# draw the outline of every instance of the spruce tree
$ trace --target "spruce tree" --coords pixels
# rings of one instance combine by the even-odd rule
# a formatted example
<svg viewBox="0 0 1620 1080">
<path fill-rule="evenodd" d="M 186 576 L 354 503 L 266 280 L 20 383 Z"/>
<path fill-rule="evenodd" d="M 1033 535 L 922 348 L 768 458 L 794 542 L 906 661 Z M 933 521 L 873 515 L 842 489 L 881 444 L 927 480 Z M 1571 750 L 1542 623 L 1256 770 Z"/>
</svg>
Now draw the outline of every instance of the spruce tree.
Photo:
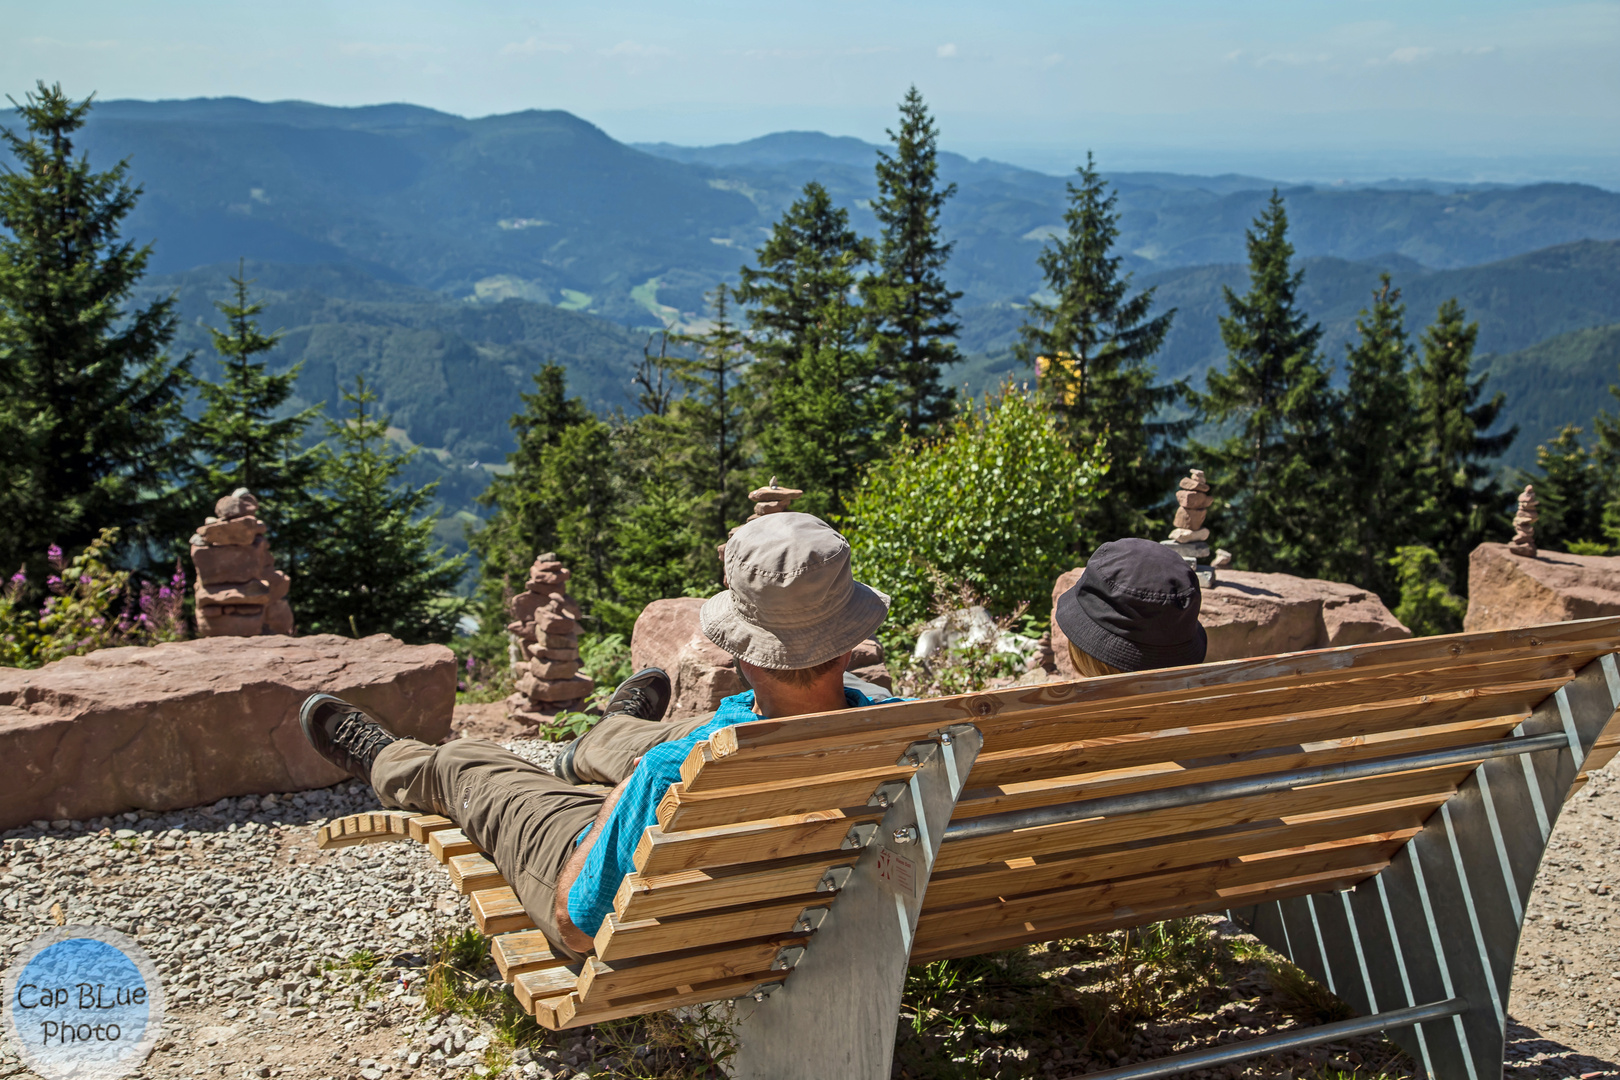
<svg viewBox="0 0 1620 1080">
<path fill-rule="evenodd" d="M 730 528 L 748 516 L 748 389 L 742 380 L 750 362 L 746 339 L 732 320 L 729 288 L 722 283 L 713 293 L 713 317 L 706 332 L 678 339 L 693 350 L 696 356 L 682 363 L 677 373 L 687 392 L 675 402 L 672 413 L 680 440 L 687 449 L 678 466 L 681 485 L 699 500 L 694 525 L 699 536 L 717 545 L 725 540 Z M 712 570 L 718 584 L 721 568 L 716 559 Z"/>
<path fill-rule="evenodd" d="M 1594 419 L 1596 441 L 1592 451 L 1592 457 L 1599 481 L 1600 527 L 1611 552 L 1620 552 L 1620 417 L 1605 410 L 1599 412 Z M 1609 393 L 1620 402 L 1620 384 L 1610 384 Z"/>
<path fill-rule="evenodd" d="M 264 306 L 249 299 L 249 282 L 241 271 L 232 280 L 234 299 L 214 303 L 226 320 L 226 329 L 209 328 L 221 368 L 219 381 L 193 380 L 204 407 L 197 419 L 186 422 L 189 448 L 193 456 L 187 488 L 198 505 L 190 515 L 200 520 L 218 497 L 244 486 L 258 496 L 281 567 L 296 578 L 308 548 L 320 541 L 322 529 L 313 494 L 319 485 L 321 458 L 316 448 L 301 449 L 303 433 L 321 411 L 316 406 L 284 416 L 277 415 L 293 393 L 302 363 L 281 374 L 270 374 L 262 357 L 274 350 L 281 334 L 264 334 L 256 321 Z"/>
<path fill-rule="evenodd" d="M 1419 521 L 1424 496 L 1415 483 L 1422 449 L 1411 437 L 1415 419 L 1410 368 L 1413 351 L 1404 328 L 1404 307 L 1388 273 L 1381 274 L 1370 309 L 1363 309 L 1356 322 L 1358 339 L 1347 347 L 1348 384 L 1333 439 L 1337 460 L 1337 515 L 1342 529 L 1339 541 L 1327 552 L 1327 573 L 1335 580 L 1352 582 L 1377 593 L 1390 605 L 1397 603 L 1401 586 L 1397 571 L 1404 565 L 1393 561 L 1399 548 L 1415 544 L 1423 535 Z"/>
<path fill-rule="evenodd" d="M 507 456 L 508 472 L 494 476 L 477 501 L 493 510 L 481 529 L 469 536 L 469 544 L 480 561 L 480 581 L 477 614 L 481 627 L 473 642 L 474 651 L 489 660 L 505 655 L 506 596 L 523 589 L 529 566 L 539 553 L 557 550 L 559 503 L 556 492 L 544 486 L 548 460 L 569 428 L 596 419 L 580 397 L 567 397 L 565 368 L 548 362 L 533 377 L 534 391 L 520 395 L 524 409 L 509 420 L 518 446 Z"/>
<path fill-rule="evenodd" d="M 1516 436 L 1517 427 L 1495 435 L 1484 435 L 1495 423 L 1506 400 L 1502 393 L 1482 402 L 1487 376 L 1472 377 L 1472 355 L 1478 331 L 1478 323 L 1468 323 L 1462 306 L 1453 297 L 1440 305 L 1435 320 L 1420 337 L 1421 351 L 1412 375 L 1418 420 L 1416 429 L 1424 454 L 1420 480 L 1427 490 L 1429 541 L 1454 581 L 1466 582 L 1469 556 L 1474 547 L 1500 528 L 1498 518 L 1511 496 L 1494 478 L 1490 462 L 1506 450 Z"/>
<path fill-rule="evenodd" d="M 898 405 L 911 432 L 924 433 L 952 413 L 955 390 L 941 386 L 942 370 L 962 359 L 953 340 L 960 325 L 953 318 L 954 304 L 963 294 L 948 289 L 943 274 L 953 246 L 941 240 L 939 218 L 944 205 L 956 192 L 955 184 L 938 186 L 937 130 L 918 90 L 912 86 L 900 106 L 900 130 L 887 132 L 896 149 L 893 155 L 879 149 L 876 170 L 878 194 L 870 206 L 881 227 L 876 272 L 862 284 L 880 320 L 875 339 L 879 368 L 896 385 Z"/>
<path fill-rule="evenodd" d="M 27 133 L 0 132 L 17 167 L 0 171 L 0 433 L 0 566 L 14 568 L 26 561 L 33 581 L 43 581 L 45 550 L 53 543 L 71 551 L 84 547 L 104 528 L 117 527 L 131 554 L 168 547 L 168 529 L 154 523 L 161 517 L 184 452 L 177 434 L 189 357 L 176 361 L 164 354 L 177 326 L 172 297 L 131 309 L 127 302 L 152 250 L 121 239 L 119 228 L 141 192 L 127 182 L 127 161 L 100 173 L 75 152 L 74 139 L 91 107 L 91 100 L 71 102 L 57 85 L 40 84 L 21 104 L 12 101 Z"/>
<path fill-rule="evenodd" d="M 1518 484 L 1534 484 L 1540 517 L 1535 526 L 1536 545 L 1540 549 L 1591 554 L 1605 553 L 1608 547 L 1603 529 L 1605 503 L 1602 479 L 1592 455 L 1581 442 L 1581 428 L 1566 424 L 1550 443 L 1538 446 L 1536 453 L 1536 474 L 1520 472 Z"/>
<path fill-rule="evenodd" d="M 1243 568 L 1315 575 L 1337 525 L 1328 511 L 1330 468 L 1328 435 L 1333 403 L 1328 372 L 1317 351 L 1322 331 L 1298 305 L 1297 296 L 1304 272 L 1291 270 L 1292 251 L 1284 202 L 1275 190 L 1268 205 L 1246 233 L 1251 287 L 1244 296 L 1224 289 L 1229 314 L 1219 321 L 1227 355 L 1226 367 L 1208 373 L 1206 391 L 1193 397 L 1206 419 L 1235 432 L 1218 445 L 1195 447 L 1195 455 L 1210 463 L 1215 489 L 1226 496 L 1220 519 L 1223 534 Z"/>
<path fill-rule="evenodd" d="M 756 406 L 753 416 L 766 469 L 808 492 L 799 507 L 810 513 L 839 516 L 861 468 L 879 457 L 894 435 L 892 386 L 884 380 L 873 346 L 874 312 L 855 298 L 860 270 L 873 259 L 873 244 L 850 229 L 846 210 L 834 207 L 824 187 L 812 181 L 779 221 L 757 255 L 759 269 L 744 268 L 734 296 L 749 308 L 750 350 L 756 360 L 747 373 Z"/>
<path fill-rule="evenodd" d="M 356 636 L 387 633 L 412 643 L 449 641 L 465 605 L 448 596 L 460 579 L 466 556 L 445 557 L 443 549 L 434 545 L 431 503 L 436 483 L 417 488 L 397 484 L 399 473 L 414 454 L 393 451 L 387 439 L 388 418 L 375 410 L 376 397 L 359 377 L 354 390 L 342 392 L 350 413 L 341 421 L 326 420 L 328 440 L 320 449 L 326 486 L 321 498 L 325 538 L 308 552 L 294 603 L 305 632 Z"/>
<path fill-rule="evenodd" d="M 1115 195 L 1097 173 L 1090 153 L 1078 171 L 1079 183 L 1069 182 L 1065 235 L 1051 239 L 1038 259 L 1054 301 L 1032 300 L 1014 352 L 1025 363 L 1038 368 L 1040 395 L 1059 417 L 1072 447 L 1084 457 L 1101 445 L 1111 463 L 1101 491 L 1080 513 L 1085 544 L 1149 533 L 1151 508 L 1163 502 L 1173 484 L 1165 450 L 1167 440 L 1184 436 L 1188 426 L 1155 419 L 1164 407 L 1186 394 L 1185 384 L 1158 385 L 1152 359 L 1169 331 L 1175 310 L 1149 318 L 1155 293 L 1151 288 L 1130 296 L 1131 275 L 1121 273 L 1121 257 L 1112 253 L 1119 234 Z"/>
</svg>

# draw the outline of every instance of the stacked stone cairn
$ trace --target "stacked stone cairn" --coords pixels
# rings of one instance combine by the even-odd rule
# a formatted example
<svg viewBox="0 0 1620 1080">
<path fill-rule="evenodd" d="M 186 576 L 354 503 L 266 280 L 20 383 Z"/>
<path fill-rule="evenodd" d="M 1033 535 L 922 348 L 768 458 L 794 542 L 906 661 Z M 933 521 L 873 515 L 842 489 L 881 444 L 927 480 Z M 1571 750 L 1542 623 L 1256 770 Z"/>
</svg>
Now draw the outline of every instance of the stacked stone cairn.
<svg viewBox="0 0 1620 1080">
<path fill-rule="evenodd" d="M 512 619 L 507 627 L 513 672 L 517 678 L 515 693 L 506 699 L 509 715 L 520 722 L 538 726 L 560 711 L 579 711 L 596 684 L 581 674 L 578 643 L 580 608 L 567 594 L 566 585 L 571 573 L 552 552 L 538 556 L 530 569 L 525 590 L 508 600 L 508 612 Z"/>
<path fill-rule="evenodd" d="M 1535 524 L 1539 517 L 1539 503 L 1534 494 L 1533 485 L 1527 485 L 1518 498 L 1518 509 L 1513 520 L 1515 535 L 1508 545 L 1509 553 L 1530 558 L 1537 558 L 1537 549 L 1534 536 Z"/>
<path fill-rule="evenodd" d="M 295 631 L 294 616 L 288 600 L 291 579 L 283 572 L 275 570 L 263 523 L 257 519 L 258 502 L 247 489 L 241 488 L 217 501 L 214 512 L 189 540 L 196 575 L 195 612 L 200 636 L 257 636 L 263 634 L 292 635 Z"/>
<path fill-rule="evenodd" d="M 1210 565 L 1200 565 L 1200 560 L 1210 558 L 1211 549 L 1208 543 L 1210 532 L 1204 523 L 1208 510 L 1214 504 L 1203 470 L 1191 469 L 1187 478 L 1180 479 L 1176 496 L 1178 507 L 1168 539 L 1161 542 L 1179 555 L 1194 568 L 1202 585 L 1206 587 L 1213 585 L 1215 578 L 1214 569 L 1231 565 L 1231 555 L 1221 549 Z"/>
<path fill-rule="evenodd" d="M 750 522 L 768 514 L 784 512 L 790 509 L 793 502 L 804 495 L 804 490 L 779 487 L 775 475 L 768 485 L 750 492 L 747 498 L 754 503 L 754 512 L 745 520 Z M 723 564 L 725 556 L 726 543 L 717 546 L 718 556 Z M 740 526 L 731 528 L 728 535 L 735 533 Z"/>
</svg>

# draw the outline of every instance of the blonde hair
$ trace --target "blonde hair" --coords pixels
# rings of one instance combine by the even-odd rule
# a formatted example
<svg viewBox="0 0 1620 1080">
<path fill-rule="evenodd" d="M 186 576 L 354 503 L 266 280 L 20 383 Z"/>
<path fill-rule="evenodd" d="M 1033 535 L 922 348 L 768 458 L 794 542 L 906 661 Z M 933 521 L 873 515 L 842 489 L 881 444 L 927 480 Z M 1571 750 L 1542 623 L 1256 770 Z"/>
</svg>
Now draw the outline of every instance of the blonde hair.
<svg viewBox="0 0 1620 1080">
<path fill-rule="evenodd" d="M 1102 661 L 1078 648 L 1072 642 L 1068 643 L 1069 656 L 1080 677 L 1085 678 L 1094 678 L 1121 673 L 1125 670 Z"/>
</svg>

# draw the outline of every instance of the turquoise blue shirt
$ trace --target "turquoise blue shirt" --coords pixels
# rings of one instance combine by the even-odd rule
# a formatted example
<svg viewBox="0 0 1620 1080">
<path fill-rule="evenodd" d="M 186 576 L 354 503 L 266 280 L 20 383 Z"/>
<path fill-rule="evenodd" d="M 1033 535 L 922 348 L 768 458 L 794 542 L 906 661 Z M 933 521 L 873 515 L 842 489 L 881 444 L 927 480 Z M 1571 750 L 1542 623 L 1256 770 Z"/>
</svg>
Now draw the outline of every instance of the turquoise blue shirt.
<svg viewBox="0 0 1620 1080">
<path fill-rule="evenodd" d="M 621 795 L 568 894 L 568 918 L 581 932 L 594 937 L 606 915 L 612 910 L 615 896 L 624 877 L 633 871 L 634 852 L 646 828 L 657 823 L 656 809 L 671 785 L 681 780 L 681 767 L 693 747 L 721 729 L 761 718 L 754 713 L 754 692 L 750 691 L 724 699 L 712 720 L 684 738 L 660 744 L 646 753 L 627 780 Z M 856 689 L 844 688 L 848 707 L 860 707 L 900 700 L 896 698 L 870 699 Z M 589 834 L 589 825 L 579 839 Z"/>
</svg>

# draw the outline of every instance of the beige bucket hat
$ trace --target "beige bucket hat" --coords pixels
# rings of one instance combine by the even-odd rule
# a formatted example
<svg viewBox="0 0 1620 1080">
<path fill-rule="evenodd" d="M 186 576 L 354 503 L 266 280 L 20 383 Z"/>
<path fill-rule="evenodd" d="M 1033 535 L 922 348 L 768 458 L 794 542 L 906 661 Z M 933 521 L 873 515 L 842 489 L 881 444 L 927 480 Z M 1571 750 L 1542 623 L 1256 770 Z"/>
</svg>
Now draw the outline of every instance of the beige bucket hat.
<svg viewBox="0 0 1620 1080">
<path fill-rule="evenodd" d="M 727 589 L 707 601 L 700 610 L 701 629 L 709 639 L 739 659 L 766 669 L 785 670 L 813 667 L 854 648 L 876 631 L 886 618 L 890 597 L 852 579 L 849 545 L 843 536 L 819 518 L 803 513 L 781 512 L 765 515 L 739 528 L 727 542 L 725 560 Z"/>
</svg>

